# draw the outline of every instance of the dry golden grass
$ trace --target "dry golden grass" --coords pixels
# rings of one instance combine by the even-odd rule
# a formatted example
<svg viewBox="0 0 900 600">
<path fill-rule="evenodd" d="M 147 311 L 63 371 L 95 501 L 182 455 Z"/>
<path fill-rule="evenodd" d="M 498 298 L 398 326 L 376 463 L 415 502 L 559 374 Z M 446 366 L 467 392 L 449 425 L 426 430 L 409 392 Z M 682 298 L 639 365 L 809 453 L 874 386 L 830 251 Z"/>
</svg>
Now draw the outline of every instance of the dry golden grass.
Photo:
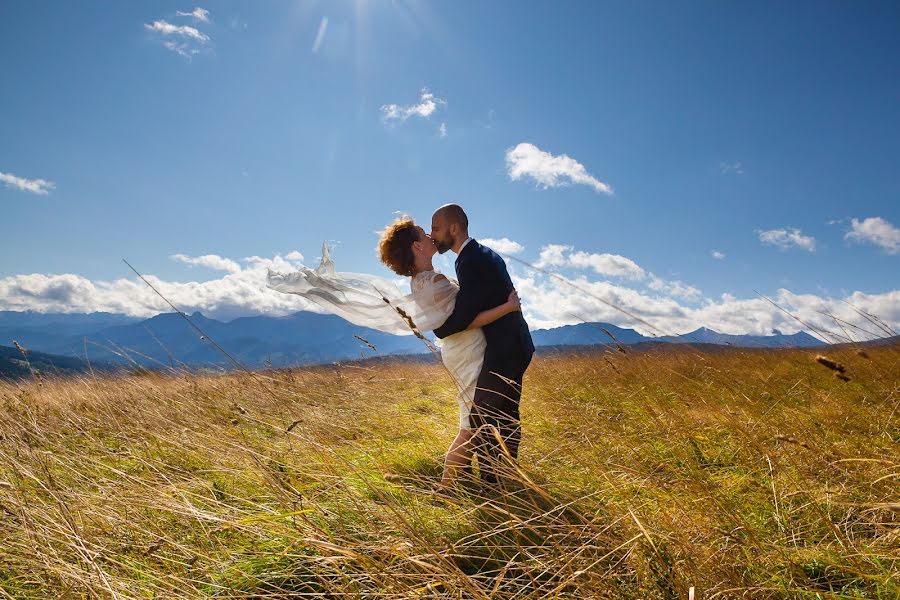
<svg viewBox="0 0 900 600">
<path fill-rule="evenodd" d="M 0 592 L 8 597 L 247 597 L 251 596 L 513 598 L 525 597 L 684 598 L 692 586 L 698 598 L 900 598 L 900 451 L 900 348 L 884 347 L 865 350 L 694 352 L 691 348 L 537 358 L 526 376 L 522 413 L 525 431 L 519 472 L 502 491 L 482 491 L 474 482 L 463 482 L 460 501 L 449 502 L 418 491 L 435 480 L 457 421 L 453 386 L 439 365 L 351 365 L 225 376 L 149 375 L 0 384 Z M 819 352 L 845 368 L 846 382 L 815 358 Z"/>
</svg>

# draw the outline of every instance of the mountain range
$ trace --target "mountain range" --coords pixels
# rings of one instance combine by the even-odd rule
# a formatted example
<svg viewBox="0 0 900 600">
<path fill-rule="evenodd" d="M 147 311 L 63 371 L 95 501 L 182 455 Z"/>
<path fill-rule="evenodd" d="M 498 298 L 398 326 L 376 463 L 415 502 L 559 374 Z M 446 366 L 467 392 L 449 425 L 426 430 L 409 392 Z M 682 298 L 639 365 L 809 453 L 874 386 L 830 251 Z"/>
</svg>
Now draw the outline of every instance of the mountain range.
<svg viewBox="0 0 900 600">
<path fill-rule="evenodd" d="M 388 355 L 428 353 L 427 347 L 415 336 L 396 336 L 353 325 L 334 315 L 300 312 L 281 317 L 255 316 L 221 322 L 196 312 L 189 318 L 203 333 L 198 332 L 177 313 L 165 313 L 146 319 L 108 313 L 74 314 L 0 311 L 0 345 L 10 346 L 14 341 L 31 351 L 102 362 L 123 363 L 151 366 L 227 367 L 234 364 L 213 344 L 212 340 L 244 365 L 251 367 L 301 365 Z M 729 335 L 704 328 L 676 337 L 650 337 L 633 330 L 606 323 L 582 323 L 532 331 L 535 346 L 582 346 L 608 344 L 634 345 L 647 342 L 666 343 L 688 342 L 746 347 L 815 347 L 824 343 L 804 332 L 788 335 L 777 333 L 769 336 Z"/>
<path fill-rule="evenodd" d="M 691 343 L 753 348 L 817 347 L 825 343 L 803 331 L 794 334 L 786 335 L 776 331 L 773 335 L 765 336 L 724 334 L 704 327 L 683 335 L 655 337 L 645 336 L 634 330 L 623 328 L 607 323 L 583 323 L 549 329 L 532 331 L 532 335 L 536 346 L 612 344 L 633 345 L 647 342 L 664 343 Z"/>
</svg>

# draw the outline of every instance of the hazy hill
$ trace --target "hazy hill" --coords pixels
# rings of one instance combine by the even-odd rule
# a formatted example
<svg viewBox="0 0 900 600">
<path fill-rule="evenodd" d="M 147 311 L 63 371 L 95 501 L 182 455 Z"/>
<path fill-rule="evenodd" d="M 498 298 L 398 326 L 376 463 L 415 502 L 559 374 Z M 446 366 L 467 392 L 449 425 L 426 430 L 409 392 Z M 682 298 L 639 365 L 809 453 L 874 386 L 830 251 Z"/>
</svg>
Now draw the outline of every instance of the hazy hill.
<svg viewBox="0 0 900 600">
<path fill-rule="evenodd" d="M 229 360 L 176 313 L 166 313 L 143 319 L 104 313 L 82 314 L 50 314 L 8 312 L 0 312 L 0 344 L 10 345 L 14 340 L 30 350 L 47 353 L 123 363 L 133 361 L 146 366 L 230 366 Z M 190 318 L 201 329 L 227 351 L 249 367 L 299 365 L 389 355 L 426 353 L 428 349 L 415 336 L 394 336 L 351 324 L 335 316 L 301 311 L 284 317 L 261 316 L 240 318 L 225 322 L 209 318 L 196 311 Z M 655 343 L 688 342 L 746 347 L 811 347 L 823 344 L 808 334 L 758 336 L 721 334 L 705 327 L 679 337 L 648 337 L 634 330 L 606 323 L 583 323 L 548 329 L 533 330 L 536 346 L 583 346 L 618 343 L 625 345 Z M 374 346 L 374 350 L 358 338 L 362 338 Z"/>
<path fill-rule="evenodd" d="M 0 344 L 9 345 L 15 340 L 25 347 L 46 352 L 54 352 L 71 356 L 73 352 L 66 342 L 76 343 L 80 353 L 83 346 L 80 336 L 89 335 L 108 327 L 139 322 L 143 319 L 125 315 L 108 313 L 43 313 L 31 311 L 0 311 Z"/>
<path fill-rule="evenodd" d="M 384 354 L 411 353 L 427 351 L 421 341 L 413 336 L 394 336 L 350 324 L 337 316 L 303 312 L 281 317 L 250 317 L 236 319 L 227 323 L 208 318 L 197 312 L 189 317 L 203 331 L 237 359 L 251 367 L 266 365 L 279 366 L 314 363 Z M 164 313 L 145 320 L 104 327 L 74 335 L 54 335 L 45 329 L 8 327 L 0 332 L 5 336 L 0 341 L 14 339 L 27 348 L 58 354 L 86 356 L 91 359 L 130 362 L 126 356 L 142 365 L 229 365 L 229 360 L 176 313 Z M 359 336 L 375 346 L 376 352 L 354 336 Z"/>
<path fill-rule="evenodd" d="M 89 369 L 88 364 L 79 358 L 55 355 L 31 351 L 27 351 L 27 362 L 18 349 L 0 345 L 0 379 L 17 379 L 32 376 L 32 369 L 43 375 L 68 375 L 81 373 Z M 97 363 L 89 366 L 95 370 L 110 370 L 113 366 L 107 363 Z"/>
<path fill-rule="evenodd" d="M 672 341 L 691 342 L 744 347 L 783 347 L 787 348 L 800 347 L 813 347 L 825 345 L 822 341 L 803 331 L 794 334 L 786 335 L 776 331 L 774 335 L 769 336 L 739 335 L 723 334 L 707 328 L 702 327 L 694 331 L 677 337 L 670 337 L 660 338 L 659 341 Z"/>
<path fill-rule="evenodd" d="M 645 336 L 632 329 L 618 327 L 607 323 L 583 323 L 550 329 L 532 331 L 532 335 L 536 345 L 544 346 L 551 345 L 576 345 L 613 344 L 614 340 L 624 345 L 640 344 L 649 342 L 660 343 L 693 343 L 723 345 L 741 347 L 791 348 L 796 347 L 812 347 L 824 345 L 822 341 L 804 332 L 788 335 L 778 332 L 769 336 L 741 335 L 723 334 L 704 327 L 680 336 L 669 336 L 657 337 Z"/>
<path fill-rule="evenodd" d="M 614 343 L 612 336 L 622 344 L 634 344 L 647 341 L 654 341 L 658 338 L 645 336 L 632 329 L 623 328 L 607 323 L 583 323 L 574 325 L 568 325 L 550 329 L 541 329 L 531 332 L 535 344 L 540 346 L 609 344 Z"/>
</svg>

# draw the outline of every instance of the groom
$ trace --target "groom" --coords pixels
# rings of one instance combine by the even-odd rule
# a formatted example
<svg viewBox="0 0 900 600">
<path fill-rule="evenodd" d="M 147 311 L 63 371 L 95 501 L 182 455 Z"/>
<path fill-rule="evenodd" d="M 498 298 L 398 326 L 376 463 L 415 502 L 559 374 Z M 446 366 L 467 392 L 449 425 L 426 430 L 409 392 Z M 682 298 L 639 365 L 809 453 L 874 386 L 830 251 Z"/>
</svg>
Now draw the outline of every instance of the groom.
<svg viewBox="0 0 900 600">
<path fill-rule="evenodd" d="M 470 426 L 477 432 L 474 442 L 482 481 L 489 483 L 497 483 L 496 469 L 503 449 L 492 429 L 496 428 L 512 458 L 516 460 L 521 436 L 519 405 L 523 376 L 532 358 L 534 347 L 527 324 L 520 312 L 512 312 L 482 328 L 487 342 L 483 366 L 477 381 Z M 453 312 L 441 326 L 434 330 L 436 337 L 443 338 L 466 329 L 479 312 L 501 305 L 506 301 L 513 288 L 504 260 L 492 250 L 468 236 L 468 219 L 461 206 L 447 203 L 433 214 L 431 236 L 440 254 L 451 250 L 457 254 L 456 271 L 460 287 Z"/>
</svg>

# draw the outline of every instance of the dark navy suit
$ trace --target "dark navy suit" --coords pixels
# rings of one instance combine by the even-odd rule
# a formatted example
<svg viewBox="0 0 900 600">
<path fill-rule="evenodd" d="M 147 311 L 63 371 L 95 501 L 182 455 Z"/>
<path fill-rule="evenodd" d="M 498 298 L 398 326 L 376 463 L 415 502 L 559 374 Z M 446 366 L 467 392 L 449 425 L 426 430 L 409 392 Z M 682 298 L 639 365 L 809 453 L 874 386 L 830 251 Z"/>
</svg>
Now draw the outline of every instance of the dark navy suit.
<svg viewBox="0 0 900 600">
<path fill-rule="evenodd" d="M 483 327 L 486 343 L 484 362 L 477 384 L 470 426 L 481 431 L 475 438 L 475 450 L 479 457 L 479 467 L 482 479 L 491 482 L 497 481 L 492 465 L 497 464 L 502 448 L 486 424 L 496 427 L 512 457 L 517 457 L 521 433 L 519 413 L 522 379 L 534 352 L 534 347 L 528 327 L 521 312 L 517 311 L 506 315 Z M 456 272 L 460 287 L 453 312 L 444 323 L 434 331 L 436 337 L 443 338 L 466 329 L 480 312 L 493 308 L 506 302 L 513 286 L 504 261 L 497 253 L 472 239 L 463 248 L 456 260 Z"/>
</svg>

